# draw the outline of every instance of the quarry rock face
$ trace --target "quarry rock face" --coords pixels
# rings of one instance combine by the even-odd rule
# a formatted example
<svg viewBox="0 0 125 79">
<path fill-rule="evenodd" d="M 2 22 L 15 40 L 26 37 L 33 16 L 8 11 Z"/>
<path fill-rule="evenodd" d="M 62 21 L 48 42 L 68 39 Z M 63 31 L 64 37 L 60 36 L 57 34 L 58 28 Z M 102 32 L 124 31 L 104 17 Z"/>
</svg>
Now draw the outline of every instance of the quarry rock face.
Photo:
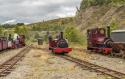
<svg viewBox="0 0 125 79">
<path fill-rule="evenodd" d="M 84 30 L 84 29 L 96 27 L 105 27 L 110 25 L 114 25 L 113 24 L 118 26 L 118 28 L 125 28 L 125 5 L 116 6 L 110 5 L 100 5 L 102 6 L 96 5 L 98 6 L 91 6 L 83 10 L 83 9 L 78 10 L 76 17 L 76 22 L 80 29 Z M 81 2 L 81 6 L 83 5 Z"/>
</svg>

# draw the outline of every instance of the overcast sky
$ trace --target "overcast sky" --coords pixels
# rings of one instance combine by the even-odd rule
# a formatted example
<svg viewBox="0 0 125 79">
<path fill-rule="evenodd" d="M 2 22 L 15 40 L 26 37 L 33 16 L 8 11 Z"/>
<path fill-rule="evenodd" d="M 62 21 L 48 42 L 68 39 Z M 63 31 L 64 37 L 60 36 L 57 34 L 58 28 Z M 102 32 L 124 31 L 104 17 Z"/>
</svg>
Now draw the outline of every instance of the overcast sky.
<svg viewBox="0 0 125 79">
<path fill-rule="evenodd" d="M 0 23 L 4 23 L 19 22 L 29 23 L 36 22 L 44 20 L 57 18 L 62 17 L 70 16 L 74 16 L 76 11 L 76 6 L 79 6 L 81 0 L 0 0 Z"/>
</svg>

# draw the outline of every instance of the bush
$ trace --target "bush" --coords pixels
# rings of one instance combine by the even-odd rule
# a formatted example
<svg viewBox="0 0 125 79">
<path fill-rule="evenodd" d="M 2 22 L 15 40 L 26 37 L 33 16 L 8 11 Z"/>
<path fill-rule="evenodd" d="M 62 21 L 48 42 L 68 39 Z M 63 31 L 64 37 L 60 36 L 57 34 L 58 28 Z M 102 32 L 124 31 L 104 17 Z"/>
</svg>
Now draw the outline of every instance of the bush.
<svg viewBox="0 0 125 79">
<path fill-rule="evenodd" d="M 84 37 L 79 30 L 72 26 L 70 27 L 65 28 L 64 33 L 65 37 L 67 38 L 69 42 L 80 44 L 83 44 L 84 42 L 84 38 L 83 40 Z"/>
<path fill-rule="evenodd" d="M 113 21 L 110 25 L 111 29 L 112 30 L 110 31 L 115 30 L 118 28 L 118 24 L 114 22 Z"/>
</svg>

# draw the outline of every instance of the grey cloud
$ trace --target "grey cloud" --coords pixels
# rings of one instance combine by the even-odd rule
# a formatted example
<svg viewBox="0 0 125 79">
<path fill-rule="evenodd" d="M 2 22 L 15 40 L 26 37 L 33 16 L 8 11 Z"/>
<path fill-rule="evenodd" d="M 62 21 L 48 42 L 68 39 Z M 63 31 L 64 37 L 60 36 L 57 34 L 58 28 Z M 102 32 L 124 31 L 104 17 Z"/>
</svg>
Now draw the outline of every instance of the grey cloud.
<svg viewBox="0 0 125 79">
<path fill-rule="evenodd" d="M 44 19 L 47 20 L 47 19 L 51 19 L 61 17 L 65 17 L 60 15 L 62 15 L 69 16 L 73 14 L 75 14 L 76 8 L 76 6 L 79 6 L 80 2 L 80 0 L 56 0 L 58 1 L 54 0 L 0 0 L 0 23 L 13 19 L 16 19 L 18 23 L 19 22 L 30 22 L 28 23 L 40 21 Z"/>
</svg>

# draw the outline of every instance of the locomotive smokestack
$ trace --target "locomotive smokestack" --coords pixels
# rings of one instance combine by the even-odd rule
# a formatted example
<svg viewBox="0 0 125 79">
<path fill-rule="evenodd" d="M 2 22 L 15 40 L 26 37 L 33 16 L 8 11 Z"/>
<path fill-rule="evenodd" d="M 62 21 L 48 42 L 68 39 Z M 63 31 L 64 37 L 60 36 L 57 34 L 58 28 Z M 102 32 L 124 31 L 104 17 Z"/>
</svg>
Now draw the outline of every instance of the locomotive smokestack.
<svg viewBox="0 0 125 79">
<path fill-rule="evenodd" d="M 60 32 L 60 38 L 63 39 L 63 32 Z"/>
<path fill-rule="evenodd" d="M 110 39 L 111 35 L 110 36 L 111 31 L 110 26 L 107 26 L 107 37 L 109 37 Z"/>
</svg>

